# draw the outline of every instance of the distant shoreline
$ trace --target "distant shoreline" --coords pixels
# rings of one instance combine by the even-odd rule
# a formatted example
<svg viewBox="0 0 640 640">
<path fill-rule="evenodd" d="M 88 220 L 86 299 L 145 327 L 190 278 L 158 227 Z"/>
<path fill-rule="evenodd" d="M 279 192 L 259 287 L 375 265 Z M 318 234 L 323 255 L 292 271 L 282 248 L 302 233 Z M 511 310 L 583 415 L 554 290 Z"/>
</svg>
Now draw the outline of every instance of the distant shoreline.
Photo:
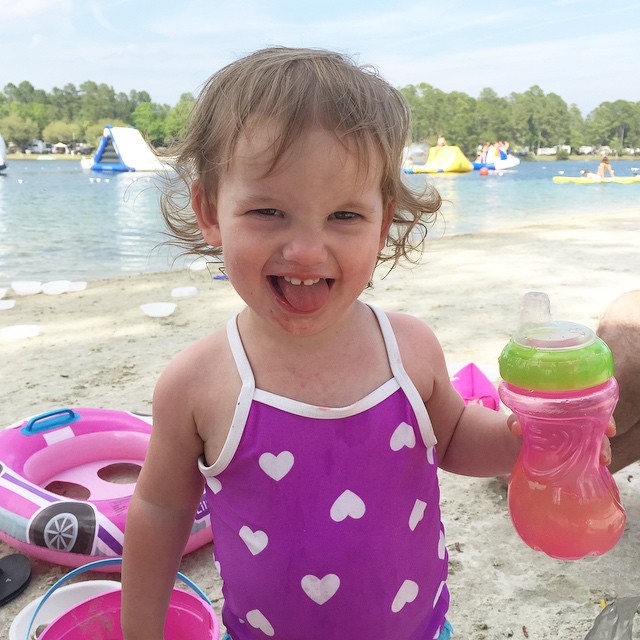
<svg viewBox="0 0 640 640">
<path fill-rule="evenodd" d="M 7 155 L 7 161 L 18 160 L 34 160 L 79 161 L 84 157 L 93 157 L 93 154 L 88 155 L 56 154 L 16 153 Z M 554 156 L 536 156 L 530 155 L 521 157 L 523 162 L 563 162 L 564 160 L 559 160 Z M 602 156 L 595 154 L 590 155 L 571 155 L 565 160 L 582 161 L 599 162 Z M 637 160 L 640 165 L 640 157 L 622 155 L 620 156 L 611 157 L 611 161 L 626 160 Z"/>
<path fill-rule="evenodd" d="M 47 160 L 80 161 L 81 158 L 86 156 L 70 154 L 42 154 L 32 153 L 28 154 L 24 153 L 16 153 L 12 154 L 7 154 L 7 161 L 9 162 L 13 160 Z"/>
</svg>

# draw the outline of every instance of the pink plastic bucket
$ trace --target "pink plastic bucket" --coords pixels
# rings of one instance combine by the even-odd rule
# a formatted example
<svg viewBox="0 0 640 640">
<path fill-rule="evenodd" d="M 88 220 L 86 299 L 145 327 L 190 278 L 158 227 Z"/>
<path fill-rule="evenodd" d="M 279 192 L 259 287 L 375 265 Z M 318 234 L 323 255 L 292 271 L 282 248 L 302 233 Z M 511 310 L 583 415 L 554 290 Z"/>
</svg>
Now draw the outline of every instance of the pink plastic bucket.
<svg viewBox="0 0 640 640">
<path fill-rule="evenodd" d="M 47 625 L 38 637 L 38 640 L 123 640 L 120 622 L 121 606 L 121 589 L 88 598 L 65 611 Z M 164 640 L 218 640 L 220 631 L 218 621 L 210 601 L 198 586 L 179 572 L 177 578 L 191 588 L 195 593 L 181 589 L 174 588 L 171 596 L 164 629 Z M 76 569 L 60 579 L 46 592 L 32 615 L 26 634 L 25 640 L 30 640 L 30 633 L 37 615 L 48 598 L 61 586 L 70 579 L 88 571 L 121 564 L 121 558 L 111 558 L 93 562 Z"/>
<path fill-rule="evenodd" d="M 39 640 L 123 640 L 120 622 L 121 600 L 121 591 L 118 590 L 94 597 L 81 603 L 63 614 L 46 627 L 39 637 Z M 165 640 L 218 640 L 219 630 L 217 619 L 211 607 L 198 596 L 181 589 L 173 589 L 164 629 Z"/>
</svg>

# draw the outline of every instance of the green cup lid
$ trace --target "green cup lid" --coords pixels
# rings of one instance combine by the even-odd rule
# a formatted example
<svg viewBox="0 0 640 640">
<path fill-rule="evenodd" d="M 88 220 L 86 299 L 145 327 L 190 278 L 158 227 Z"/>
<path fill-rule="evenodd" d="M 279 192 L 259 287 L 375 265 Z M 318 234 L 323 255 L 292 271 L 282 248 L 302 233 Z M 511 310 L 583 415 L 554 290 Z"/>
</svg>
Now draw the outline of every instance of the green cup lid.
<svg viewBox="0 0 640 640">
<path fill-rule="evenodd" d="M 548 296 L 535 293 L 536 299 L 525 297 L 521 326 L 503 350 L 499 358 L 500 375 L 505 382 L 524 389 L 542 391 L 578 390 L 596 386 L 605 382 L 613 375 L 613 359 L 609 347 L 589 328 L 577 323 L 551 320 L 550 313 L 543 312 L 545 298 L 548 312 Z"/>
</svg>

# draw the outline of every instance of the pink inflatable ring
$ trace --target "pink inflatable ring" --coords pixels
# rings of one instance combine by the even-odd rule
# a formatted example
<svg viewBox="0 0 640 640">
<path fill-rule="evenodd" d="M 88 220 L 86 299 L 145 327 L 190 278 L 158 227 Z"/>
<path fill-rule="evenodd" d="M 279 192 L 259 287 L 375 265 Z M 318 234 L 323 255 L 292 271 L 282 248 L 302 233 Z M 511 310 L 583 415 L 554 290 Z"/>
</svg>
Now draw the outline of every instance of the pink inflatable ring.
<svg viewBox="0 0 640 640">
<path fill-rule="evenodd" d="M 0 538 L 19 551 L 36 558 L 65 566 L 76 567 L 101 558 L 121 556 L 126 515 L 137 477 L 146 453 L 151 431 L 150 417 L 115 410 L 82 408 L 63 408 L 35 416 L 0 431 Z M 203 499 L 199 507 L 185 554 L 212 540 L 208 509 Z"/>
</svg>

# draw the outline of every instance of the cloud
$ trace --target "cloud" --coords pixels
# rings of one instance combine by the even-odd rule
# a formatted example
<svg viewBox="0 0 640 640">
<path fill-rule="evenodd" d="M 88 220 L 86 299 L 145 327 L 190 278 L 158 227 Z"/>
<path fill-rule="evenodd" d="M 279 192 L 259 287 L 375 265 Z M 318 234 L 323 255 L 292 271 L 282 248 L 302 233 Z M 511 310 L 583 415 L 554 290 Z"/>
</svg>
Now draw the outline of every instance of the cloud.
<svg viewBox="0 0 640 640">
<path fill-rule="evenodd" d="M 1 31 L 7 31 L 11 28 L 12 29 L 24 27 L 24 21 L 28 21 L 34 24 L 48 24 L 52 20 L 57 23 L 60 17 L 66 20 L 66 17 L 72 13 L 73 5 L 72 0 L 16 0 L 3 2 L 2 11 Z"/>
<path fill-rule="evenodd" d="M 115 32 L 116 30 L 112 23 L 108 20 L 103 11 L 100 4 L 96 2 L 92 1 L 88 3 L 88 5 L 91 13 L 96 22 L 105 30 Z"/>
</svg>

